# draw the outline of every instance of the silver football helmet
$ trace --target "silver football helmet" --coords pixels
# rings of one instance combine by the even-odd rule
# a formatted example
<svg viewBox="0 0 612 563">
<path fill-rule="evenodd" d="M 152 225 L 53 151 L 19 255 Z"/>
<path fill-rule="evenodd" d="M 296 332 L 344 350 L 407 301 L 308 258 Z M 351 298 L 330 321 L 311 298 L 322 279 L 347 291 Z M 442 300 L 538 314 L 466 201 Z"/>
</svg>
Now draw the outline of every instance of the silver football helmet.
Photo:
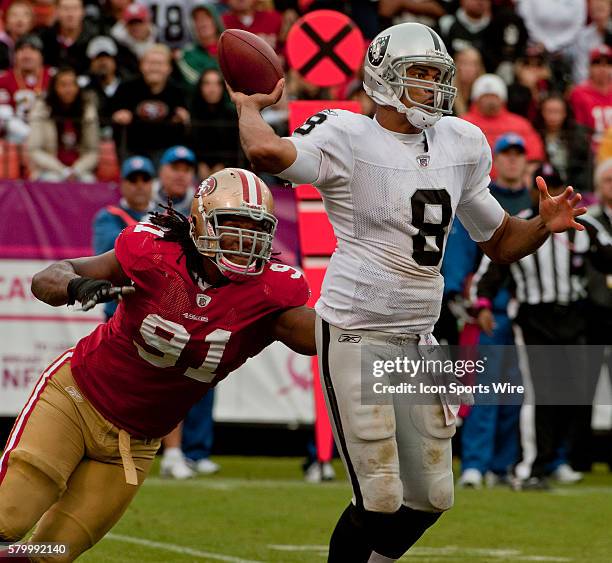
<svg viewBox="0 0 612 563">
<path fill-rule="evenodd" d="M 451 114 L 457 90 L 452 84 L 455 71 L 454 61 L 448 54 L 442 39 L 431 28 L 419 23 L 403 23 L 391 27 L 378 34 L 371 43 L 366 53 L 364 65 L 364 91 L 379 105 L 394 107 L 399 112 L 405 114 L 409 122 L 414 126 L 422 129 L 430 127 L 436 123 L 442 115 Z M 440 75 L 437 81 L 419 79 L 407 76 L 407 70 L 413 65 L 422 65 L 440 70 Z M 432 97 L 430 103 L 419 103 L 410 96 L 410 88 L 416 88 L 431 93 Z M 404 94 L 412 107 L 407 107 L 401 100 Z"/>
</svg>

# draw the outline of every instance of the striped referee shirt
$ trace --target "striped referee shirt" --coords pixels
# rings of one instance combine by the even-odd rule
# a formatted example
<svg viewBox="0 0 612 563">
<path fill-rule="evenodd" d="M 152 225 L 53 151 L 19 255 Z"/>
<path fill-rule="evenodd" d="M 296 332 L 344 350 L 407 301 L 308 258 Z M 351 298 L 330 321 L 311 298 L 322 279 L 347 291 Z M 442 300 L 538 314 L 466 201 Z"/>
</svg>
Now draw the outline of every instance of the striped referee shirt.
<svg viewBox="0 0 612 563">
<path fill-rule="evenodd" d="M 472 287 L 473 297 L 492 300 L 510 275 L 514 283 L 516 296 L 519 303 L 532 305 L 546 303 L 566 305 L 587 298 L 584 262 L 585 256 L 591 249 L 591 237 L 588 230 L 578 231 L 572 229 L 565 232 L 552 234 L 536 252 L 508 265 L 493 264 L 486 255 L 474 277 Z M 528 219 L 536 215 L 535 210 L 529 210 L 518 215 L 523 218 Z"/>
</svg>

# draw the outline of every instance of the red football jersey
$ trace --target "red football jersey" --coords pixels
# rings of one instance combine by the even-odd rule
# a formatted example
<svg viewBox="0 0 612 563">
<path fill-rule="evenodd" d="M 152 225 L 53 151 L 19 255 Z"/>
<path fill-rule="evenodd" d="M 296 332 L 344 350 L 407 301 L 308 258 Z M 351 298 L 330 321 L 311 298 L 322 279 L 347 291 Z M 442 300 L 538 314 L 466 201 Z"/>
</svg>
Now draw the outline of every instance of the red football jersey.
<svg viewBox="0 0 612 563">
<path fill-rule="evenodd" d="M 6 104 L 10 105 L 14 108 L 16 116 L 26 121 L 29 113 L 37 98 L 46 92 L 49 83 L 50 77 L 48 68 L 44 68 L 40 76 L 32 79 L 22 77 L 16 74 L 13 69 L 8 70 L 0 75 L 0 104 Z"/>
<path fill-rule="evenodd" d="M 135 284 L 136 292 L 122 301 L 113 317 L 77 343 L 71 362 L 72 370 L 79 387 L 91 402 L 109 421 L 138 437 L 162 437 L 173 429 L 207 390 L 273 341 L 271 322 L 276 313 L 291 307 L 304 305 L 310 296 L 308 286 L 301 272 L 281 263 L 268 263 L 259 276 L 239 276 L 225 285 L 211 286 L 201 281 L 195 284 L 189 274 L 178 243 L 163 241 L 163 230 L 153 225 L 142 223 L 125 229 L 115 242 L 115 254 L 124 271 Z"/>
<path fill-rule="evenodd" d="M 574 88 L 570 94 L 570 103 L 574 116 L 575 120 L 578 124 L 585 125 L 593 131 L 592 150 L 596 152 L 603 134 L 608 127 L 612 127 L 612 90 L 604 94 L 593 87 L 589 80 Z"/>
</svg>

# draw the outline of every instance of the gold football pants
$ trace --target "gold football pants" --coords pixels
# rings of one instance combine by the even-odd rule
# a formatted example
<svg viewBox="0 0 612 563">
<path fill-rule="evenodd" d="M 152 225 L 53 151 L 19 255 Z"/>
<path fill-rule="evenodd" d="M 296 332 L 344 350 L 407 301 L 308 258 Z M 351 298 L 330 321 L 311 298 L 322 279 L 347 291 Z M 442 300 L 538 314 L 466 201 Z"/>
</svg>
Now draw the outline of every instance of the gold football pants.
<svg viewBox="0 0 612 563">
<path fill-rule="evenodd" d="M 147 475 L 160 444 L 159 440 L 140 440 L 132 438 L 103 417 L 80 392 L 71 373 L 70 362 L 72 352 L 68 351 L 52 364 L 41 376 L 24 408 L 17 419 L 0 460 L 0 537 L 10 541 L 20 540 L 35 526 L 31 542 L 58 542 L 68 544 L 69 553 L 63 558 L 53 557 L 50 562 L 71 561 L 102 538 L 121 517 Z"/>
</svg>

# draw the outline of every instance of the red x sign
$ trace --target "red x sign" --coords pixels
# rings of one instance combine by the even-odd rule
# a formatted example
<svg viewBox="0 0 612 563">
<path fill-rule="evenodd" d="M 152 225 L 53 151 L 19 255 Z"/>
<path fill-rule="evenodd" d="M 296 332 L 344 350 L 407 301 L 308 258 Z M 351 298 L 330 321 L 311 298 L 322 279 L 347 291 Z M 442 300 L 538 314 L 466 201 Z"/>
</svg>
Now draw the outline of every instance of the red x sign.
<svg viewBox="0 0 612 563">
<path fill-rule="evenodd" d="M 364 50 L 364 39 L 359 29 L 352 20 L 342 13 L 330 10 L 318 10 L 307 14 L 298 20 L 291 28 L 287 38 L 286 49 L 289 65 L 308 81 L 322 87 L 337 85 L 344 82 L 353 75 L 363 62 Z"/>
</svg>

